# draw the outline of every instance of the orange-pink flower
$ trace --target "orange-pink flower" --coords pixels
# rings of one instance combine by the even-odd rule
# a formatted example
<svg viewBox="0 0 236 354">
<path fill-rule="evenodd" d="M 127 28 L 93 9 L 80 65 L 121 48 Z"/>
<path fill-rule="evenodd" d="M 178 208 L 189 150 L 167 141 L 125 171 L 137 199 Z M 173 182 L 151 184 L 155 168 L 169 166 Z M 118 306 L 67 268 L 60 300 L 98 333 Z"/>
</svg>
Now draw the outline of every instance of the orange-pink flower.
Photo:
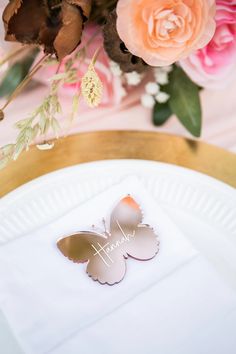
<svg viewBox="0 0 236 354">
<path fill-rule="evenodd" d="M 117 6 L 117 29 L 120 37 L 123 41 L 130 52 L 135 55 L 142 58 L 146 63 L 152 66 L 163 66 L 172 64 L 180 59 L 185 58 L 194 51 L 207 45 L 213 36 L 215 31 L 215 0 L 119 0 Z"/>
</svg>

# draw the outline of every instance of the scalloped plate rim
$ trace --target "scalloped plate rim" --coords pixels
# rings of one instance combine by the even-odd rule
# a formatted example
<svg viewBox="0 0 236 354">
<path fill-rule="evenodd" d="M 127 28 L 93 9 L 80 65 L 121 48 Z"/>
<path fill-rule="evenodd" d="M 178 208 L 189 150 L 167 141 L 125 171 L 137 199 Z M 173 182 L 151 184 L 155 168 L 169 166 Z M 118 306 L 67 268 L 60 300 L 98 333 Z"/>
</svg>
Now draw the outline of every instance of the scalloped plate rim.
<svg viewBox="0 0 236 354">
<path fill-rule="evenodd" d="M 113 164 L 117 165 L 129 162 L 133 164 L 148 164 L 153 167 L 157 167 L 158 165 L 161 169 L 165 169 L 168 173 L 170 168 L 181 173 L 185 175 L 185 177 L 196 178 L 198 177 L 203 184 L 210 182 L 214 183 L 214 187 L 221 190 L 221 192 L 225 193 L 229 193 L 232 198 L 231 192 L 235 194 L 235 200 L 236 198 L 236 189 L 229 185 L 215 178 L 197 171 L 188 168 L 167 163 L 149 160 L 133 159 L 111 159 L 109 160 L 102 160 L 83 163 L 70 166 L 56 170 L 38 177 L 20 186 L 7 194 L 0 199 L 0 213 L 3 207 L 8 207 L 10 203 L 18 199 L 26 193 L 29 193 L 31 189 L 39 188 L 41 185 L 45 185 L 45 182 L 51 182 L 51 180 L 61 178 L 64 173 L 67 176 L 73 175 L 75 171 L 84 172 L 83 170 L 96 168 L 100 167 L 101 169 L 105 163 L 105 165 L 109 164 Z"/>
</svg>

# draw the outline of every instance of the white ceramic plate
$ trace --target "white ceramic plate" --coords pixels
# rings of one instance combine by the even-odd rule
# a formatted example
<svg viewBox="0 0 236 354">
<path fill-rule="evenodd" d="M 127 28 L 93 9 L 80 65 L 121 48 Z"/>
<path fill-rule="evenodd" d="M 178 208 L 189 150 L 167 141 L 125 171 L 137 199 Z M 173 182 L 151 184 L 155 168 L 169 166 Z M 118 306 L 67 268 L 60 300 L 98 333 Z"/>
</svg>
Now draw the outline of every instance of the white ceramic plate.
<svg viewBox="0 0 236 354">
<path fill-rule="evenodd" d="M 173 220 L 198 249 L 206 256 L 229 285 L 236 289 L 236 190 L 223 183 L 202 174 L 186 169 L 171 165 L 155 162 L 136 160 L 111 160 L 78 165 L 43 176 L 19 188 L 0 200 L 0 245 L 22 236 L 62 215 L 75 206 L 123 179 L 126 175 L 138 175 L 145 186 L 152 194 Z"/>
<path fill-rule="evenodd" d="M 172 165 L 155 162 L 136 160 L 111 160 L 82 164 L 54 172 L 34 180 L 16 190 L 0 200 L 0 245 L 30 232 L 36 228 L 53 220 L 77 205 L 105 189 L 128 175 L 138 175 L 145 186 L 183 231 L 192 241 L 196 247 L 201 249 L 206 255 L 224 275 L 228 280 L 233 282 L 236 288 L 236 190 L 212 178 L 199 173 Z"/>
<path fill-rule="evenodd" d="M 102 161 L 78 165 L 43 176 L 19 188 L 0 200 L 0 245 L 23 235 L 65 213 L 75 206 L 107 188 L 128 175 L 137 175 L 146 187 L 170 216 L 197 248 L 201 250 L 228 282 L 236 288 L 236 190 L 212 178 L 190 170 L 172 165 L 155 162 L 136 160 L 113 160 L 111 161 Z"/>
</svg>

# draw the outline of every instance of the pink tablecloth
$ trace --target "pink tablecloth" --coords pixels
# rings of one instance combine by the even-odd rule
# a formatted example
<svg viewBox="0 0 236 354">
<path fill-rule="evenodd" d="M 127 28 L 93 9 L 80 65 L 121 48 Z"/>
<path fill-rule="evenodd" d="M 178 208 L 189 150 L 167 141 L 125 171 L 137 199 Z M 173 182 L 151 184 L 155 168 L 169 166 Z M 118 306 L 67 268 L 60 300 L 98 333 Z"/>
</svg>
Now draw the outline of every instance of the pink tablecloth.
<svg viewBox="0 0 236 354">
<path fill-rule="evenodd" d="M 70 129 L 64 129 L 61 135 L 73 134 L 79 132 L 105 130 L 133 130 L 160 131 L 190 137 L 190 136 L 177 120 L 174 116 L 162 128 L 156 128 L 152 125 L 151 118 L 151 112 L 141 106 L 139 102 L 140 93 L 137 89 L 136 92 L 125 99 L 124 103 L 119 107 L 94 109 L 94 110 L 89 109 L 84 112 L 82 108 L 79 109 L 78 115 Z M 232 151 L 236 151 L 236 79 L 233 84 L 226 91 L 206 91 L 202 92 L 203 111 L 203 128 L 201 140 L 217 145 Z M 21 95 L 6 111 L 6 117 L 4 121 L 0 122 L 0 146 L 13 142 L 16 136 L 16 131 L 13 125 L 16 121 L 27 117 L 47 93 L 47 88 L 42 86 Z M 63 121 L 70 111 L 71 103 L 71 98 L 64 96 L 63 101 L 65 108 Z"/>
</svg>

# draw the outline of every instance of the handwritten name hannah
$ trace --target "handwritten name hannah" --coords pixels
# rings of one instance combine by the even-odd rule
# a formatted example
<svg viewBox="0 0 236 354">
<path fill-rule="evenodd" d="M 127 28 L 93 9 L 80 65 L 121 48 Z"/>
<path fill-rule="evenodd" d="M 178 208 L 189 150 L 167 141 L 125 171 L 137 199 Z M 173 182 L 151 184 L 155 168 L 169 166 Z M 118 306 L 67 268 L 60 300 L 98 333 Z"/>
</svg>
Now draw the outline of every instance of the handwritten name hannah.
<svg viewBox="0 0 236 354">
<path fill-rule="evenodd" d="M 109 254 L 113 252 L 114 250 L 118 248 L 125 243 L 130 242 L 131 239 L 135 237 L 135 229 L 132 234 L 126 234 L 117 220 L 116 221 L 116 222 L 123 236 L 118 240 L 114 243 L 107 242 L 105 245 L 101 245 L 98 241 L 97 243 L 97 247 L 95 247 L 92 243 L 92 246 L 96 252 L 95 251 L 94 256 L 98 255 L 102 260 L 105 264 L 106 266 L 110 267 L 109 262 L 114 263 L 114 261 L 113 260 Z"/>
</svg>

